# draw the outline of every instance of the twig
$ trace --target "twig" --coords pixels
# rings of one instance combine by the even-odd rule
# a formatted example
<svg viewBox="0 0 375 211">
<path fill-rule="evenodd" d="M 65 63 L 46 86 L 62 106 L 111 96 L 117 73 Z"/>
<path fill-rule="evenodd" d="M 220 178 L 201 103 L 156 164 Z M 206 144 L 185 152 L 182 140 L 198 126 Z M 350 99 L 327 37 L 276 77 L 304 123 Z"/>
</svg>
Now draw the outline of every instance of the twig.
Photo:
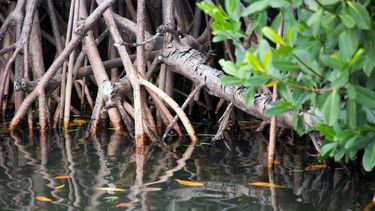
<svg viewBox="0 0 375 211">
<path fill-rule="evenodd" d="M 224 139 L 223 138 L 223 133 L 228 123 L 230 116 L 231 113 L 234 107 L 232 101 L 227 107 L 225 111 L 219 121 L 220 121 L 220 125 L 218 130 L 217 131 L 215 135 L 212 139 L 211 144 L 214 146 L 216 143 L 216 141 Z M 231 151 L 231 150 L 227 144 L 225 144 L 229 151 Z"/>
</svg>

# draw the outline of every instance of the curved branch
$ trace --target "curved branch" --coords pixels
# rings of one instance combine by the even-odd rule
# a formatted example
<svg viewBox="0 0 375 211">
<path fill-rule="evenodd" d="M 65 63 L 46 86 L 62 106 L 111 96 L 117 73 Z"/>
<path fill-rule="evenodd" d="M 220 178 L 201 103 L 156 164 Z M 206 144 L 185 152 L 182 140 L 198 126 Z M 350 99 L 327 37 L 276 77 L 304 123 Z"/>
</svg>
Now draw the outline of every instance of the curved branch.
<svg viewBox="0 0 375 211">
<path fill-rule="evenodd" d="M 188 118 L 185 113 L 177 103 L 168 95 L 153 84 L 145 80 L 141 79 L 139 79 L 140 84 L 147 87 L 157 94 L 174 110 L 181 120 L 192 141 L 198 141 L 198 139 L 196 135 L 195 134 L 194 128 L 192 126 Z"/>
</svg>

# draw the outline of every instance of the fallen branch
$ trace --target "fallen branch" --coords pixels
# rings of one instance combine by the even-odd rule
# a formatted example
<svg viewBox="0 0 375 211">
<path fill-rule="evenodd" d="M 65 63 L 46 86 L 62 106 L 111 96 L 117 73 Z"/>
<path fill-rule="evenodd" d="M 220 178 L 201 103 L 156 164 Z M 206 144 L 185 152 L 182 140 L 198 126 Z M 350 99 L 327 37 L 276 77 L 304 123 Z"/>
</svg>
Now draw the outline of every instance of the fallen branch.
<svg viewBox="0 0 375 211">
<path fill-rule="evenodd" d="M 203 83 L 209 93 L 210 94 L 224 99 L 233 103 L 233 105 L 245 112 L 265 121 L 271 121 L 264 114 L 267 109 L 271 106 L 272 97 L 266 93 L 260 95 L 256 95 L 252 101 L 251 105 L 247 105 L 243 99 L 244 90 L 240 87 L 236 86 L 224 86 L 220 84 L 220 78 L 225 74 L 220 70 L 216 69 L 204 64 L 205 58 L 203 54 L 187 45 L 175 41 L 165 46 L 159 58 L 160 60 L 169 66 L 171 70 L 182 75 L 197 84 Z M 289 128 L 293 128 L 293 112 L 287 112 L 277 117 L 277 125 L 280 127 Z M 299 115 L 303 115 L 305 130 L 312 128 L 314 124 L 313 115 L 303 111 Z"/>
</svg>

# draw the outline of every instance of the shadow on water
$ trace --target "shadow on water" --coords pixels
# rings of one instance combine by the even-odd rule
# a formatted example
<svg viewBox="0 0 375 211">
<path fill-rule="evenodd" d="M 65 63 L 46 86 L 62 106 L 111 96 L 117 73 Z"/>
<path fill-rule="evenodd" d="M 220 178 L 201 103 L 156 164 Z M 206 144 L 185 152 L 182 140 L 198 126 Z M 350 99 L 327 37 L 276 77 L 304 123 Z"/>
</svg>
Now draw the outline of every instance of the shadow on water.
<svg viewBox="0 0 375 211">
<path fill-rule="evenodd" d="M 267 142 L 263 134 L 242 131 L 239 139 L 229 142 L 230 152 L 224 145 L 213 148 L 204 140 L 210 138 L 202 136 L 200 143 L 196 144 L 186 141 L 174 142 L 167 149 L 154 146 L 147 146 L 143 155 L 136 155 L 133 145 L 125 134 L 118 132 L 91 137 L 83 128 L 76 131 L 63 134 L 54 133 L 47 136 L 33 136 L 18 132 L 3 134 L 0 143 L 0 210 L 110 210 L 114 209 L 139 210 L 343 210 L 362 210 L 371 199 L 375 188 L 374 179 L 369 175 L 361 175 L 355 172 L 349 172 L 342 167 L 305 170 L 313 163 L 317 163 L 316 159 L 307 153 L 306 145 L 282 143 L 278 149 L 276 167 L 270 170 L 266 168 Z M 249 185 L 255 182 L 269 182 L 280 186 L 262 187 Z M 201 182 L 191 186 L 178 183 L 175 179 Z M 41 195 L 53 201 L 51 203 L 39 199 Z"/>
</svg>

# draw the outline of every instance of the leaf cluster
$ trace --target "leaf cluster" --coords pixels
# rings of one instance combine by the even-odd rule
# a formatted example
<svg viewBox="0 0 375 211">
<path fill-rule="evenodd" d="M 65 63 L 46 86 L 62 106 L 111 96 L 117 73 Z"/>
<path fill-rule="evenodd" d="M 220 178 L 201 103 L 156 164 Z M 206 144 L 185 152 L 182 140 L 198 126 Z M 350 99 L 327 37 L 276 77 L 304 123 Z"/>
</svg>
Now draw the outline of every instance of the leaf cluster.
<svg viewBox="0 0 375 211">
<path fill-rule="evenodd" d="M 302 111 L 309 112 L 315 119 L 316 124 L 314 129 L 325 135 L 326 140 L 321 149 L 321 158 L 331 157 L 338 161 L 343 159 L 347 161 L 355 159 L 359 150 L 364 150 L 363 166 L 366 171 L 371 171 L 375 166 L 375 126 L 375 85 L 374 81 L 375 55 L 375 28 L 374 21 L 369 12 L 374 10 L 375 3 L 369 0 L 364 1 L 342 0 L 250 0 L 241 2 L 237 0 L 225 0 L 224 7 L 203 1 L 197 5 L 214 19 L 212 24 L 213 42 L 219 42 L 225 40 L 231 40 L 235 46 L 236 62 L 221 59 L 219 63 L 226 74 L 221 80 L 222 85 L 239 85 L 246 88 L 244 99 L 249 105 L 260 85 L 273 86 L 278 86 L 279 100 L 275 101 L 265 114 L 269 116 L 276 116 L 286 112 L 294 112 L 294 128 L 300 135 L 309 132 L 304 125 L 303 116 L 299 115 Z M 241 18 L 251 19 L 251 24 L 246 25 L 242 24 Z M 255 40 L 249 45 L 248 40 Z"/>
</svg>

